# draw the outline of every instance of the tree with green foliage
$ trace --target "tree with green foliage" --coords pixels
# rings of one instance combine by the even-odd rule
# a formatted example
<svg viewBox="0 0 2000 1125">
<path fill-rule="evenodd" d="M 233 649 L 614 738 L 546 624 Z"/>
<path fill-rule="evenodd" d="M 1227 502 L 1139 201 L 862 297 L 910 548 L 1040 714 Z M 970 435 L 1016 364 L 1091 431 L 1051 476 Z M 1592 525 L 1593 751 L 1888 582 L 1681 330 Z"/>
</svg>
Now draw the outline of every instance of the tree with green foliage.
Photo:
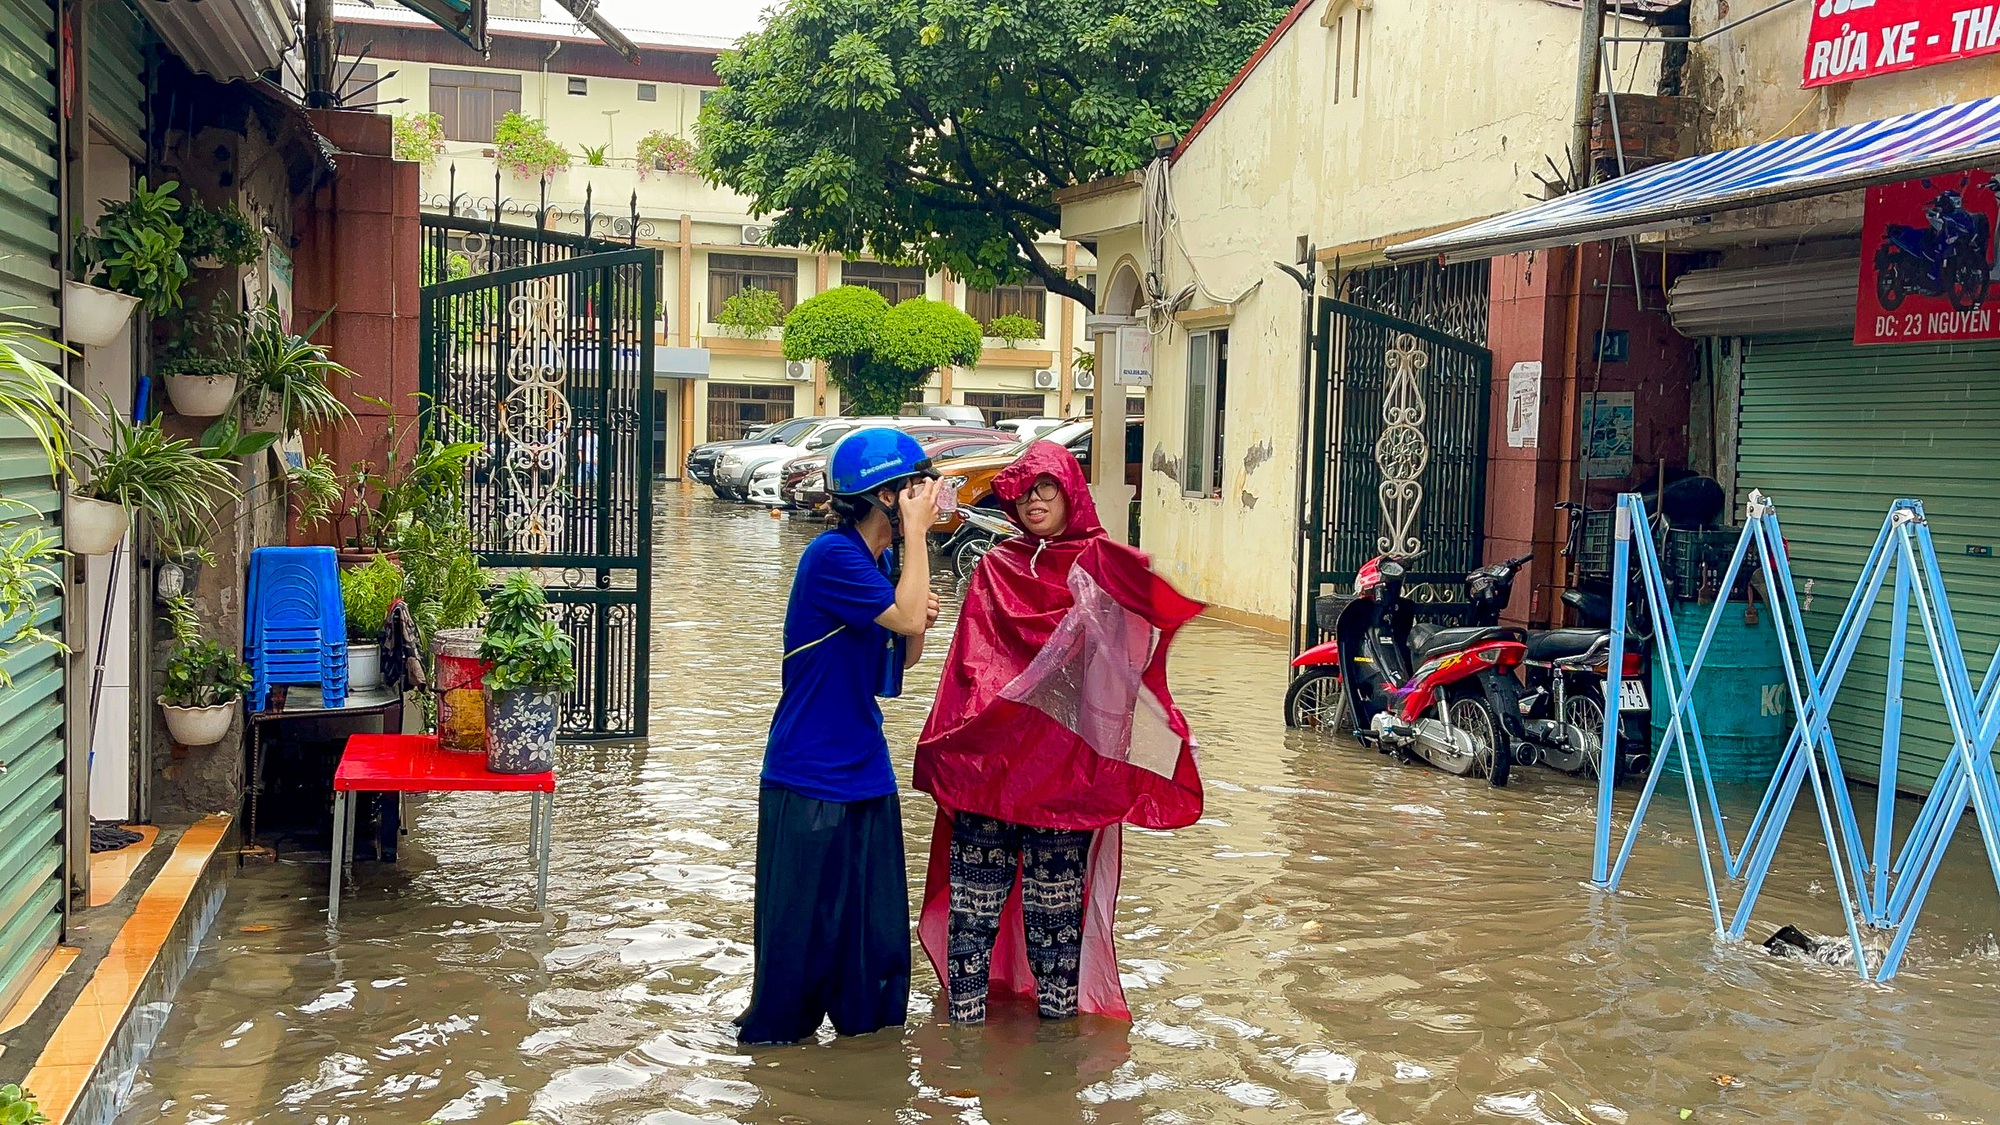
<svg viewBox="0 0 2000 1125">
<path fill-rule="evenodd" d="M 859 286 L 839 286 L 800 303 L 784 321 L 783 349 L 787 360 L 824 360 L 836 385 L 862 415 L 894 415 L 935 369 L 950 364 L 969 366 L 978 362 L 982 347 L 981 328 L 973 318 L 947 303 L 915 297 L 891 307 L 878 292 Z"/>
<path fill-rule="evenodd" d="M 724 84 L 702 109 L 698 131 L 705 175 L 747 197 L 755 214 L 771 217 L 771 241 L 849 255 L 866 252 L 954 273 L 980 289 L 1038 276 L 1049 290 L 1094 308 L 1093 294 L 1044 253 L 1037 240 L 1060 225 L 1057 190 L 1140 167 L 1152 156 L 1152 136 L 1185 131 L 1290 7 L 1281 0 L 1169 0 L 1145 6 L 1102 0 L 937 0 L 921 5 L 889 0 L 792 0 L 716 65 Z"/>
</svg>

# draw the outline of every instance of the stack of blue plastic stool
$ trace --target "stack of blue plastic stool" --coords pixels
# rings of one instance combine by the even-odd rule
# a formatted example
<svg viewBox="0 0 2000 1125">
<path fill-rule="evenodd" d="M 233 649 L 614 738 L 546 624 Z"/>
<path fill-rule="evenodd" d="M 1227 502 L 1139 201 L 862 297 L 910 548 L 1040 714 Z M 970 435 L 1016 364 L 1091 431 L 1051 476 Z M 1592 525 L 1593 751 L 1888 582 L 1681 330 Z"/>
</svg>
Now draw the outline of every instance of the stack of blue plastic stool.
<svg viewBox="0 0 2000 1125">
<path fill-rule="evenodd" d="M 317 684 L 326 707 L 344 706 L 348 689 L 345 611 L 341 595 L 336 552 L 330 547 L 265 547 L 252 551 L 249 573 L 245 653 L 252 675 L 251 709 L 256 713 L 266 709 L 269 691 L 273 684 Z"/>
</svg>

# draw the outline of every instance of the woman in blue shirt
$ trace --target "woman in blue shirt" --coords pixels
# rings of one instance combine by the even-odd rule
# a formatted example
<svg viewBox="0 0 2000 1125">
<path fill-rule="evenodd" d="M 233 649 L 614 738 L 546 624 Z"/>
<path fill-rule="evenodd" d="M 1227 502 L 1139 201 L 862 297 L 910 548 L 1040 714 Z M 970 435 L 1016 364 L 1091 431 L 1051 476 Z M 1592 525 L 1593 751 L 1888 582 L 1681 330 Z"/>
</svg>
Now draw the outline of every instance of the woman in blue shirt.
<svg viewBox="0 0 2000 1125">
<path fill-rule="evenodd" d="M 754 984 L 749 1008 L 737 1021 L 743 1043 L 784 1043 L 809 1038 L 829 1016 L 839 1035 L 862 1034 L 905 1022 L 910 974 L 908 895 L 897 783 L 889 759 L 877 694 L 893 694 L 902 668 L 915 663 L 940 606 L 930 589 L 926 535 L 936 519 L 936 475 L 918 442 L 899 430 L 872 426 L 852 432 L 835 447 L 828 465 L 829 494 L 842 525 L 815 538 L 799 560 L 785 620 L 782 692 L 767 745 L 760 796 L 754 917 Z M 892 584 L 883 555 L 900 542 L 901 576 Z"/>
</svg>

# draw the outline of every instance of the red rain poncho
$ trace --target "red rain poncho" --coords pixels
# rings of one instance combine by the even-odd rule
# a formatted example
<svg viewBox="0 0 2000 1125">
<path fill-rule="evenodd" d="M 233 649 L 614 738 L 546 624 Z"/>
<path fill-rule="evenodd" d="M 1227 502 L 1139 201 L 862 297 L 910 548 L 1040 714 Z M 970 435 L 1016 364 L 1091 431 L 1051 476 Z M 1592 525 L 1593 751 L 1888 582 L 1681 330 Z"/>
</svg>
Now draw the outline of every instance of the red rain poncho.
<svg viewBox="0 0 2000 1125">
<path fill-rule="evenodd" d="M 1039 828 L 1095 830 L 1086 878 L 1080 1000 L 1082 1011 L 1129 1020 L 1119 978 L 1112 929 L 1119 875 L 1121 823 L 1164 830 L 1192 824 L 1202 813 L 1202 789 L 1187 723 L 1172 702 L 1165 674 L 1169 647 L 1177 629 L 1202 609 L 1152 572 L 1145 555 L 1106 536 L 1079 465 L 1066 449 L 1051 442 L 1036 442 L 994 479 L 995 494 L 1011 509 L 1042 474 L 1055 478 L 1068 500 L 1068 526 L 1056 537 L 1021 536 L 999 543 L 982 561 L 967 587 L 959 624 L 942 669 L 937 697 L 917 749 L 914 783 L 937 800 L 939 808 L 918 935 L 942 982 L 946 981 L 951 814 L 963 811 Z M 1018 879 L 1004 912 L 992 962 L 990 995 L 1034 995 L 1025 951 Z"/>
</svg>

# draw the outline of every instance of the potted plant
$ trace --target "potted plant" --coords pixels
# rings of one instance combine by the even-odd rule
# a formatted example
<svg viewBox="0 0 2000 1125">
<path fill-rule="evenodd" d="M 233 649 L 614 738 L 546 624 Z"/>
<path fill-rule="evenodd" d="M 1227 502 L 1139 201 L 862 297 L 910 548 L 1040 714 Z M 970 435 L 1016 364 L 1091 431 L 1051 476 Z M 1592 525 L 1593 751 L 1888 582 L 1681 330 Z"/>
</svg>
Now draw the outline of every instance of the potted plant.
<svg viewBox="0 0 2000 1125">
<path fill-rule="evenodd" d="M 998 316 L 984 326 L 986 338 L 1001 339 L 1009 349 L 1017 348 L 1023 340 L 1041 340 L 1045 331 L 1042 324 L 1031 318 L 1015 315 Z"/>
<path fill-rule="evenodd" d="M 550 137 L 546 122 L 514 110 L 506 113 L 497 124 L 494 140 L 497 159 L 505 167 L 525 180 L 546 182 L 570 166 L 573 158 L 569 151 Z"/>
<path fill-rule="evenodd" d="M 396 115 L 393 119 L 393 152 L 396 159 L 414 162 L 428 169 L 445 149 L 446 139 L 442 114 L 437 112 L 415 112 Z"/>
<path fill-rule="evenodd" d="M 77 270 L 85 280 L 64 282 L 64 328 L 70 339 L 86 346 L 104 346 L 112 342 L 141 305 L 155 316 L 179 307 L 181 287 L 189 273 L 182 251 L 184 232 L 177 218 L 182 206 L 173 195 L 179 184 L 170 180 L 153 189 L 142 176 L 128 201 L 106 202 L 93 232 L 79 235 L 76 246 Z"/>
<path fill-rule="evenodd" d="M 639 175 L 642 180 L 652 172 L 687 173 L 695 171 L 697 151 L 692 143 L 665 130 L 655 129 L 644 135 L 637 144 L 636 153 Z"/>
<path fill-rule="evenodd" d="M 352 526 L 339 557 L 343 566 L 364 564 L 378 554 L 395 556 L 400 538 L 415 520 L 426 515 L 450 517 L 461 511 L 464 483 L 470 464 L 484 449 L 483 443 L 445 440 L 434 429 L 417 440 L 413 451 L 404 454 L 407 421 L 392 413 L 388 417 L 386 447 L 381 468 L 366 460 L 356 467 L 348 487 L 342 522 Z M 389 409 L 388 401 L 362 396 L 363 401 Z M 448 422 L 451 418 L 446 411 L 439 416 Z"/>
<path fill-rule="evenodd" d="M 286 332 L 279 310 L 267 303 L 246 315 L 243 339 L 244 377 L 241 398 L 249 430 L 288 434 L 317 431 L 353 415 L 330 386 L 335 377 L 351 377 L 353 373 L 328 357 L 324 348 L 307 338 L 320 325 L 316 323 L 304 336 Z"/>
<path fill-rule="evenodd" d="M 254 262 L 263 254 L 263 240 L 259 230 L 232 200 L 212 209 L 196 199 L 190 199 L 185 206 L 182 255 L 197 268 L 212 269 L 242 267 Z"/>
<path fill-rule="evenodd" d="M 214 418 L 225 413 L 235 398 L 244 366 L 245 317 L 228 303 L 228 298 L 220 298 L 206 311 L 186 318 L 157 364 L 156 372 L 163 378 L 171 404 L 179 415 L 194 418 Z"/>
<path fill-rule="evenodd" d="M 394 561 L 378 553 L 365 565 L 342 570 L 340 580 L 348 633 L 348 664 L 349 686 L 355 689 L 372 689 L 382 685 L 382 641 L 391 606 L 403 593 L 403 573 Z"/>
<path fill-rule="evenodd" d="M 47 1125 L 49 1119 L 39 1109 L 36 1100 L 17 1084 L 0 1085 L 0 1122 L 5 1122 L 9 1125 Z"/>
<path fill-rule="evenodd" d="M 82 556 L 108 553 L 125 535 L 133 511 L 148 513 L 163 527 L 186 527 L 200 522 L 216 505 L 218 496 L 235 492 L 236 479 L 228 464 L 187 440 L 168 437 L 156 420 L 134 425 L 108 408 L 99 412 L 106 435 L 104 442 L 86 441 L 78 447 L 69 465 L 72 482 L 66 509 L 65 547 Z"/>
<path fill-rule="evenodd" d="M 237 706 L 251 687 L 252 674 L 234 651 L 202 635 L 188 599 L 178 598 L 169 604 L 168 617 L 173 636 L 173 650 L 164 665 L 164 688 L 158 700 L 164 711 L 170 736 L 185 746 L 207 746 L 221 741 L 229 732 Z"/>
<path fill-rule="evenodd" d="M 546 615 L 546 594 L 527 571 L 515 571 L 491 597 L 487 624 L 478 655 L 491 666 L 485 677 L 488 769 L 497 773 L 537 773 L 552 770 L 562 695 L 577 681 L 570 638 Z"/>
</svg>

